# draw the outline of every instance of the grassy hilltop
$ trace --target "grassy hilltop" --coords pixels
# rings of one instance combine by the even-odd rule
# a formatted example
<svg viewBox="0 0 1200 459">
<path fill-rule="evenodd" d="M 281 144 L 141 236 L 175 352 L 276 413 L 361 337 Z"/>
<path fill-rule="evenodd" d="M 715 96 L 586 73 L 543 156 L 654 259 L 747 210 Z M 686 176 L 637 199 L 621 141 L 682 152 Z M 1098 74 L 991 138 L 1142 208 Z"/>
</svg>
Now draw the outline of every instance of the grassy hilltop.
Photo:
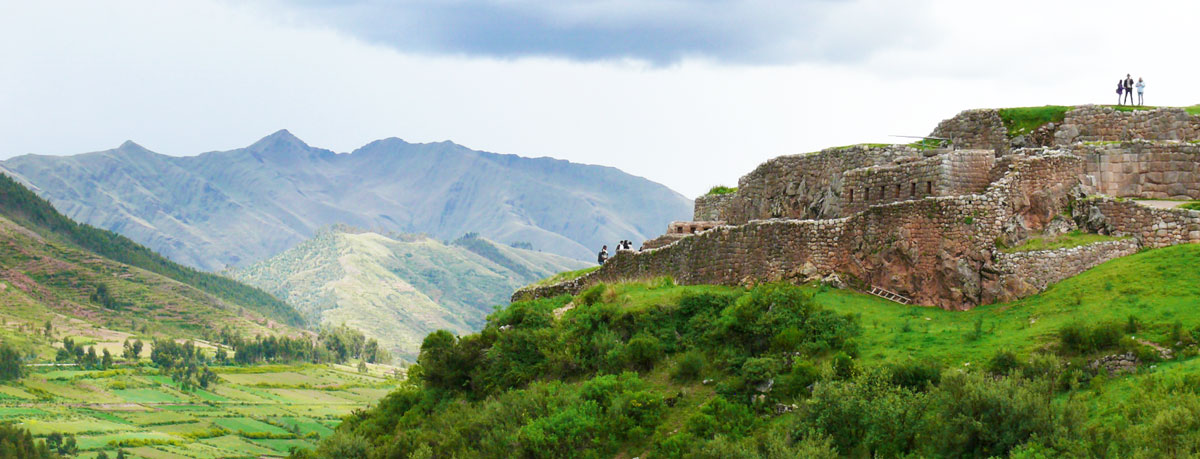
<svg viewBox="0 0 1200 459">
<path fill-rule="evenodd" d="M 752 289 L 673 285 L 670 280 L 597 286 L 577 296 L 515 303 L 491 316 L 483 332 L 461 337 L 436 332 L 425 339 L 413 379 L 366 413 L 350 417 L 316 453 L 328 458 L 370 451 L 370 457 L 400 456 L 645 457 L 786 457 L 923 455 L 936 457 L 1169 456 L 1200 453 L 1200 434 L 1192 427 L 1200 411 L 1200 360 L 1195 358 L 1200 337 L 1200 271 L 1200 246 L 1184 245 L 1144 252 L 1109 262 L 1027 299 L 960 312 L 896 304 L 861 294 L 825 287 L 768 285 Z M 1110 355 L 1137 362 L 1124 367 L 1109 363 L 1114 373 L 1092 364 Z"/>
</svg>

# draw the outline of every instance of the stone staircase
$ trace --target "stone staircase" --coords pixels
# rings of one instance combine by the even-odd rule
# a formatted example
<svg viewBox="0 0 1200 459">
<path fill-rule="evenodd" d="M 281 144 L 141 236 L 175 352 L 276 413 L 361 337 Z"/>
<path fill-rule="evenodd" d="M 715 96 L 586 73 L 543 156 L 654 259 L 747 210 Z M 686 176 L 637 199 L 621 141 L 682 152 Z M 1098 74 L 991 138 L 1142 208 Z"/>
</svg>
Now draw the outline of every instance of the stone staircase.
<svg viewBox="0 0 1200 459">
<path fill-rule="evenodd" d="M 872 286 L 871 290 L 868 291 L 869 294 L 891 301 L 906 305 L 911 304 L 911 299 L 896 293 L 876 286 Z"/>
</svg>

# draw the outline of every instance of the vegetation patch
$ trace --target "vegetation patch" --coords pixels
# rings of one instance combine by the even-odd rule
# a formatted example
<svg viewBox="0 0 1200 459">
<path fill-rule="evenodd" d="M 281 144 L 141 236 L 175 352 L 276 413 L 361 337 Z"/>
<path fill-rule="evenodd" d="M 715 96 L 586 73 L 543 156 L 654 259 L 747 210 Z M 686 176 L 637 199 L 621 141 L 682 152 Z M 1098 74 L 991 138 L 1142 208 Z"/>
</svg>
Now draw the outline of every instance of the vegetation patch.
<svg viewBox="0 0 1200 459">
<path fill-rule="evenodd" d="M 599 266 L 595 266 L 577 270 L 562 272 L 541 280 L 535 283 L 530 285 L 530 287 L 538 287 L 552 285 L 580 278 L 581 277 L 600 268 Z"/>
<path fill-rule="evenodd" d="M 706 194 L 706 195 L 710 196 L 719 195 L 732 194 L 737 192 L 737 187 L 729 187 L 721 185 L 713 186 Z"/>
<path fill-rule="evenodd" d="M 1011 253 L 1072 248 L 1100 242 L 1128 239 L 1128 237 L 1117 237 L 1084 232 L 1080 230 L 1076 230 L 1056 236 L 1035 236 L 1027 239 L 1019 245 L 1014 247 L 1005 247 L 1000 244 L 998 246 L 1002 252 Z"/>
<path fill-rule="evenodd" d="M 1029 133 L 1048 122 L 1060 123 L 1064 120 L 1066 112 L 1073 108 L 1068 106 L 1047 105 L 1039 107 L 1023 107 L 998 109 L 998 113 L 1006 129 L 1009 138 Z"/>
</svg>

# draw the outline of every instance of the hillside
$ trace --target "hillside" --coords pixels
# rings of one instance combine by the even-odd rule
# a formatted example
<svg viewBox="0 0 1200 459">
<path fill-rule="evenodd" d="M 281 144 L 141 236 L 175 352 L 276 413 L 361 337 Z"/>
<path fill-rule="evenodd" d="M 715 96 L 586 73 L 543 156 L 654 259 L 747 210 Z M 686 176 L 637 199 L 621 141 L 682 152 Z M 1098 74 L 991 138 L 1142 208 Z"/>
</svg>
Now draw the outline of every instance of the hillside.
<svg viewBox="0 0 1200 459">
<path fill-rule="evenodd" d="M 298 330 L 258 313 L 252 307 L 230 301 L 146 269 L 118 262 L 83 249 L 52 232 L 43 234 L 16 223 L 7 216 L 0 216 L 0 301 L 4 305 L 0 335 L 5 343 L 16 345 L 26 353 L 48 361 L 54 361 L 53 341 L 40 332 L 48 322 L 54 330 L 54 336 L 71 336 L 119 352 L 123 341 L 129 336 L 163 336 L 198 339 L 213 338 L 218 330 L 225 329 L 247 336 L 289 334 L 298 334 Z M 6 205 L 13 201 L 4 199 Z"/>
<path fill-rule="evenodd" d="M 183 264 L 207 270 L 249 266 L 300 243 L 325 225 L 342 224 L 388 232 L 424 233 L 449 240 L 471 231 L 503 244 L 528 242 L 537 250 L 590 261 L 600 246 L 628 238 L 636 243 L 659 234 L 668 222 L 691 215 L 691 201 L 663 186 L 609 167 L 584 165 L 546 158 L 528 158 L 475 151 L 450 142 L 413 144 L 394 138 L 376 141 L 345 155 L 309 146 L 286 131 L 279 131 L 245 148 L 186 157 L 164 156 L 128 142 L 113 150 L 70 156 L 25 155 L 0 162 L 0 168 L 19 178 L 73 219 L 122 234 Z"/>
<path fill-rule="evenodd" d="M 9 177 L 0 173 L 0 214 L 23 225 L 34 233 L 56 240 L 64 241 L 112 260 L 140 268 L 186 284 L 228 302 L 237 304 L 276 320 L 292 325 L 302 325 L 303 321 L 293 308 L 264 292 L 217 275 L 197 271 L 174 263 L 151 250 L 115 233 L 76 223 L 58 212 L 49 203 Z"/>
<path fill-rule="evenodd" d="M 585 266 L 582 262 L 556 255 L 509 247 L 474 236 L 461 238 L 448 245 L 422 236 L 389 236 L 339 227 L 321 231 L 314 237 L 276 256 L 230 274 L 235 278 L 273 293 L 294 305 L 313 323 L 333 326 L 345 324 L 363 331 L 369 337 L 377 338 L 396 355 L 410 361 L 415 359 L 422 337 L 435 330 L 442 329 L 464 334 L 478 330 L 494 306 L 505 304 L 515 288 L 553 273 Z"/>
<path fill-rule="evenodd" d="M 426 338 L 421 352 L 421 379 L 393 393 L 364 416 L 348 419 L 315 454 L 322 457 L 409 455 L 554 457 L 559 455 L 645 457 L 892 457 L 909 454 L 937 457 L 1175 456 L 1200 454 L 1200 434 L 1189 427 L 1200 401 L 1193 388 L 1200 366 L 1200 315 L 1193 306 L 1200 294 L 1199 245 L 1179 245 L 1116 259 L 1022 300 L 958 311 L 901 305 L 857 293 L 820 286 L 767 285 L 751 289 L 711 286 L 676 287 L 670 280 L 597 286 L 579 295 L 515 303 L 491 316 L 483 332 L 459 338 L 437 332 Z"/>
</svg>

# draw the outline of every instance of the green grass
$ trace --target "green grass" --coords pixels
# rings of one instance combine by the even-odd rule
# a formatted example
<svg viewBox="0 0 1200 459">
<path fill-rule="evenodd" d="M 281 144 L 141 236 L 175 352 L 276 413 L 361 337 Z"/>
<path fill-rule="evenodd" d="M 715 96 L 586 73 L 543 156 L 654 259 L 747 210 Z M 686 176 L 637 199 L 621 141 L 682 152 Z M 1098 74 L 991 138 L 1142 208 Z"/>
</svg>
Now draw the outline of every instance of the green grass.
<svg viewBox="0 0 1200 459">
<path fill-rule="evenodd" d="M 1124 238 L 1103 235 L 1091 233 L 1085 233 L 1079 230 L 1075 230 L 1068 233 L 1055 236 L 1039 236 L 1031 237 L 1018 246 L 1012 247 L 1001 247 L 1002 252 L 1010 253 L 1071 248 L 1099 242 L 1119 240 Z"/>
<path fill-rule="evenodd" d="M 1029 133 L 1038 127 L 1049 122 L 1061 123 L 1065 117 L 1065 113 L 1073 108 L 1068 106 L 1049 105 L 1038 107 L 1020 107 L 999 109 L 998 113 L 1006 128 L 1010 138 Z"/>
<path fill-rule="evenodd" d="M 536 287 L 553 285 L 558 283 L 576 279 L 600 268 L 598 266 L 594 266 L 577 270 L 558 273 L 552 276 L 539 281 L 529 286 Z"/>
<path fill-rule="evenodd" d="M 255 457 L 261 455 L 278 455 L 295 446 L 315 447 L 316 439 L 306 435 L 329 436 L 340 417 L 373 403 L 395 387 L 397 382 L 340 371 L 325 365 L 276 365 L 272 366 L 218 368 L 222 376 L 233 376 L 237 382 L 223 381 L 209 391 L 180 392 L 172 387 L 173 383 L 150 368 L 132 368 L 117 372 L 97 372 L 56 370 L 33 374 L 22 381 L 0 384 L 0 390 L 36 387 L 55 398 L 52 402 L 31 406 L 31 399 L 0 399 L 0 421 L 13 422 L 29 428 L 36 437 L 55 432 L 76 434 L 84 457 L 92 457 L 100 450 L 115 458 L 115 448 L 108 445 L 121 441 L 146 441 L 148 445 L 123 448 L 134 457 Z M 273 381 L 284 388 L 265 388 L 256 386 Z M 108 388 L 117 381 L 129 387 L 125 389 Z M 260 439 L 255 436 L 271 436 L 275 439 Z M 88 389 L 87 399 L 79 400 Z"/>
<path fill-rule="evenodd" d="M 1191 201 L 1180 205 L 1175 208 L 1190 210 L 1200 210 L 1200 201 Z"/>
<path fill-rule="evenodd" d="M 737 187 L 729 187 L 721 185 L 716 185 L 711 188 L 706 194 L 706 196 L 723 195 L 728 194 L 732 194 L 737 192 Z"/>
<path fill-rule="evenodd" d="M 858 315 L 864 330 L 858 344 L 864 364 L 878 364 L 915 359 L 928 359 L 952 366 L 979 365 L 1001 348 L 1027 354 L 1044 348 L 1055 340 L 1058 328 L 1084 317 L 1090 323 L 1126 321 L 1132 315 L 1147 326 L 1137 336 L 1155 341 L 1164 341 L 1176 319 L 1189 328 L 1200 326 L 1200 308 L 1195 307 L 1200 296 L 1200 259 L 1200 243 L 1145 251 L 1111 261 L 1052 286 L 1043 293 L 1012 302 L 982 306 L 966 311 L 949 311 L 931 307 L 902 305 L 853 291 L 808 286 L 818 304 L 839 312 Z M 683 295 L 706 292 L 739 292 L 743 288 L 718 286 L 655 286 L 651 283 L 614 284 L 615 302 L 630 310 L 638 310 L 664 304 L 675 304 Z M 983 332 L 976 340 L 969 339 L 978 321 Z"/>
</svg>

